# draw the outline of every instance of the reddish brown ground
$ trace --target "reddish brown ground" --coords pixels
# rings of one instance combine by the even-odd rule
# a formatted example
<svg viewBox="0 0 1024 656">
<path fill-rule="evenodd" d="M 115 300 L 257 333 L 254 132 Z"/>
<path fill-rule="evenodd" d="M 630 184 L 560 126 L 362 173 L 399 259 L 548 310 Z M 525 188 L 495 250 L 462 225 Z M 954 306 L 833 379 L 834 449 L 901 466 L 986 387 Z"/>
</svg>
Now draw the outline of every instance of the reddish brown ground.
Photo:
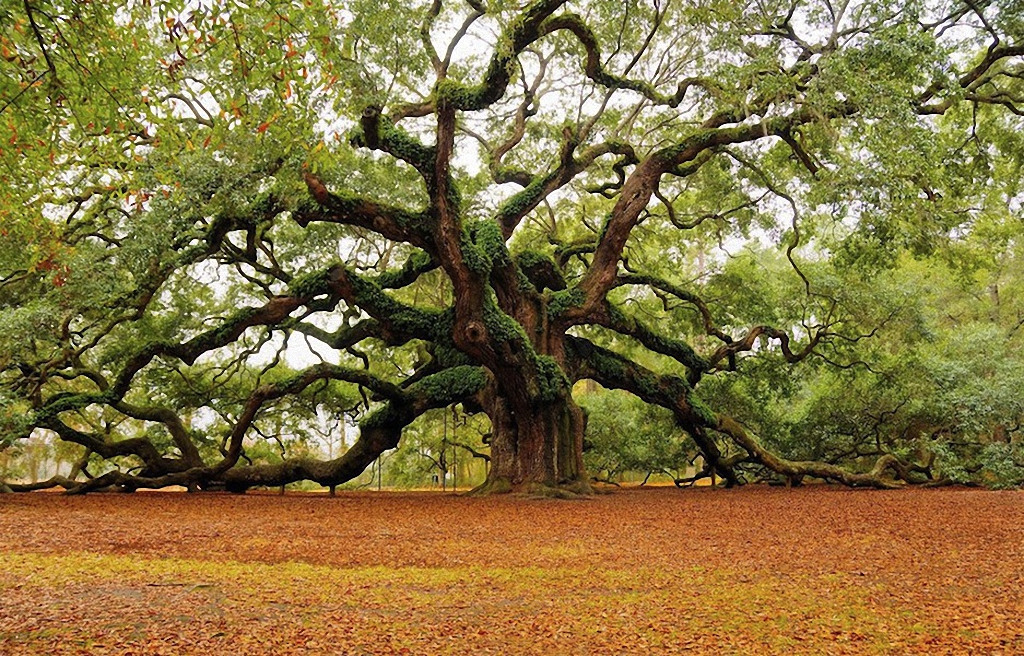
<svg viewBox="0 0 1024 656">
<path fill-rule="evenodd" d="M 0 654 L 461 654 L 764 653 L 1024 654 L 1024 493 L 956 490 L 857 491 L 820 487 L 789 490 L 754 487 L 735 490 L 626 490 L 582 501 L 455 497 L 435 494 L 353 493 L 338 496 L 200 495 L 153 493 L 67 497 L 54 494 L 0 495 Z"/>
</svg>

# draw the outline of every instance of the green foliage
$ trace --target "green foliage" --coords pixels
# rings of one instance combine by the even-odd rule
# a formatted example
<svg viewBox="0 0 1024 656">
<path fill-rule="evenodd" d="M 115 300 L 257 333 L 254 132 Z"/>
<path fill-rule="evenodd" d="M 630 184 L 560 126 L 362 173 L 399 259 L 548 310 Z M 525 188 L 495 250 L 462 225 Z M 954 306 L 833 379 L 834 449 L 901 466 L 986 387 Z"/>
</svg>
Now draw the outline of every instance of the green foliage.
<svg viewBox="0 0 1024 656">
<path fill-rule="evenodd" d="M 991 287 L 1001 285 L 1008 260 L 984 276 L 979 268 L 970 278 L 961 277 L 935 258 L 924 262 L 905 259 L 893 271 L 872 277 L 867 286 L 856 271 L 833 270 L 829 296 L 843 320 L 835 329 L 845 331 L 846 339 L 818 350 L 823 357 L 794 369 L 770 346 L 738 364 L 738 371 L 705 379 L 699 390 L 714 405 L 756 429 L 766 445 L 792 459 L 867 464 L 889 451 L 921 465 L 934 462 L 932 476 L 962 483 L 979 483 L 1000 487 L 1022 484 L 1019 429 L 1024 410 L 1018 391 L 1024 382 L 1024 361 L 1018 355 L 1019 330 L 993 319 L 1010 308 L 1000 306 L 995 315 Z M 805 307 L 794 306 L 788 319 L 780 310 L 799 295 L 781 288 L 778 297 L 765 295 L 758 304 L 749 299 L 734 306 L 756 314 L 772 309 L 772 321 L 792 324 L 820 302 L 807 297 Z M 769 317 L 757 314 L 737 317 L 741 321 L 762 321 Z M 1000 296 L 999 303 L 1017 304 Z M 717 284 L 727 284 L 730 272 Z M 763 266 L 771 260 L 758 258 Z"/>
<path fill-rule="evenodd" d="M 978 461 L 981 466 L 982 475 L 980 480 L 985 484 L 998 489 L 1002 488 L 1019 487 L 1024 485 L 1024 448 L 1021 444 L 989 443 L 984 446 L 978 456 Z"/>
<path fill-rule="evenodd" d="M 489 447 L 482 441 L 490 428 L 485 415 L 467 415 L 457 411 L 457 407 L 447 407 L 426 412 L 405 430 L 399 447 L 383 459 L 383 486 L 394 488 L 453 489 L 453 484 L 460 490 L 466 490 L 483 483 L 487 467 L 482 459 L 475 457 L 470 450 L 486 454 Z"/>
<path fill-rule="evenodd" d="M 603 390 L 580 395 L 579 402 L 588 414 L 586 437 L 585 459 L 589 470 L 595 473 L 603 472 L 612 480 L 627 472 L 656 473 L 670 472 L 674 475 L 686 468 L 696 451 L 690 440 L 683 435 L 668 411 L 644 403 L 632 395 L 616 390 Z"/>
</svg>

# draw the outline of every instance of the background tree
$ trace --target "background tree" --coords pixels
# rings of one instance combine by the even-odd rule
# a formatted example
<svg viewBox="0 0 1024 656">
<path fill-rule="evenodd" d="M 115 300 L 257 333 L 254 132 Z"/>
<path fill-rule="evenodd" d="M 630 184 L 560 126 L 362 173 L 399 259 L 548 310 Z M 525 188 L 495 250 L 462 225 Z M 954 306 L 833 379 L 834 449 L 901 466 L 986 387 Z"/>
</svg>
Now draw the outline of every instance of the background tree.
<svg viewBox="0 0 1024 656">
<path fill-rule="evenodd" d="M 933 257 L 924 261 L 905 259 L 887 271 L 871 273 L 871 286 L 859 285 L 860 272 L 847 273 L 842 285 L 848 300 L 847 323 L 858 322 L 872 337 L 844 344 L 841 352 L 823 352 L 794 373 L 777 353 L 763 350 L 702 388 L 710 404 L 725 409 L 759 434 L 766 445 L 789 458 L 863 464 L 889 452 L 917 462 L 930 483 L 969 482 L 1000 486 L 1021 484 L 1024 456 L 1018 434 L 1023 409 L 1017 396 L 1022 374 L 1016 311 L 1004 312 L 1009 322 L 993 316 L 992 273 L 958 258 L 956 265 Z M 770 269 L 773 260 L 759 253 L 749 258 Z M 788 265 L 775 261 L 776 274 L 784 275 Z M 747 475 L 772 475 L 754 467 Z"/>
<path fill-rule="evenodd" d="M 47 430 L 113 469 L 83 481 L 53 480 L 78 490 L 182 485 L 239 490 L 306 479 L 332 486 L 350 479 L 399 441 L 403 430 L 425 411 L 458 403 L 487 415 L 491 426 L 488 490 L 588 490 L 583 458 L 584 415 L 571 394 L 574 380 L 591 379 L 667 409 L 716 474 L 733 485 L 752 469 L 873 486 L 928 479 L 929 467 L 896 450 L 882 449 L 874 464 L 787 459 L 765 446 L 741 423 L 701 401 L 697 390 L 754 352 L 773 351 L 789 365 L 815 358 L 846 367 L 844 346 L 871 335 L 871 315 L 851 320 L 844 273 L 881 270 L 979 232 L 987 221 L 1012 225 L 1018 212 L 1023 18 L 1014 3 L 913 2 L 899 4 L 800 2 L 623 3 L 540 0 L 524 5 L 439 2 L 416 6 L 353 2 L 142 2 L 125 5 L 33 0 L 0 8 L 0 130 L 5 130 L 0 177 L 0 311 L 4 441 Z M 337 398 L 359 399 L 360 434 L 345 454 L 326 460 L 283 446 L 279 460 L 245 458 L 252 436 L 273 436 Z M 719 253 L 745 241 L 774 243 L 791 274 L 768 276 L 755 264 L 726 268 L 740 278 L 718 295 Z"/>
<path fill-rule="evenodd" d="M 603 482 L 618 484 L 628 472 L 640 474 L 643 485 L 654 476 L 669 476 L 673 480 L 682 479 L 685 471 L 696 458 L 697 452 L 689 439 L 682 439 L 671 413 L 666 409 L 646 404 L 634 396 L 619 390 L 600 390 L 584 394 L 580 401 L 589 418 L 586 431 L 584 461 L 594 478 Z"/>
<path fill-rule="evenodd" d="M 484 415 L 467 415 L 457 406 L 428 411 L 404 430 L 400 445 L 384 462 L 384 484 L 395 487 L 469 490 L 485 480 L 490 460 L 487 443 L 490 439 L 489 426 Z"/>
</svg>

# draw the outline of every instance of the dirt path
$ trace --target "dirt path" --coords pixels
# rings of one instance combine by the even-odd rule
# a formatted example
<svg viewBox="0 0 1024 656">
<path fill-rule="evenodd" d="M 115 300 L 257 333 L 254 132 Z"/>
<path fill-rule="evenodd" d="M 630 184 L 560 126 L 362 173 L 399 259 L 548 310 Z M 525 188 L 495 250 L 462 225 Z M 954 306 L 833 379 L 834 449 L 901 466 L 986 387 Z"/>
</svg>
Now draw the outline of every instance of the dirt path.
<svg viewBox="0 0 1024 656">
<path fill-rule="evenodd" d="M 628 653 L 835 653 L 1024 654 L 1024 493 L 965 490 L 855 491 L 823 487 L 788 490 L 756 487 L 734 490 L 625 490 L 580 502 L 389 493 L 344 494 L 337 497 L 150 493 L 77 497 L 44 494 L 0 495 L 0 654 L 444 653 L 565 654 Z"/>
</svg>

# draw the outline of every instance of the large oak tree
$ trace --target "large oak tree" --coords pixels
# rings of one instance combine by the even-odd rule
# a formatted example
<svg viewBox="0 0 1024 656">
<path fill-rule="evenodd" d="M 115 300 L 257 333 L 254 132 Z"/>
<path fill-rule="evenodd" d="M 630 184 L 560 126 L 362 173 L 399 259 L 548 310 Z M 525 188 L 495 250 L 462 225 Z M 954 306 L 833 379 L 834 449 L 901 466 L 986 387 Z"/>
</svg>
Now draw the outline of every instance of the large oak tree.
<svg viewBox="0 0 1024 656">
<path fill-rule="evenodd" d="M 488 491 L 589 490 L 582 457 L 586 419 L 573 396 L 574 382 L 589 379 L 668 409 L 716 475 L 734 485 L 751 466 L 791 478 L 812 476 L 853 485 L 886 486 L 926 479 L 926 468 L 889 452 L 860 468 L 779 458 L 740 423 L 700 400 L 701 381 L 761 350 L 795 364 L 871 334 L 846 319 L 840 297 L 800 262 L 842 258 L 852 269 L 968 233 L 978 212 L 1010 209 L 1021 189 L 991 161 L 1012 156 L 1024 102 L 1024 18 L 1015 2 L 589 1 L 380 3 L 354 0 L 99 3 L 27 0 L 0 7 L 0 290 L 2 439 L 12 443 L 42 428 L 84 448 L 78 478 L 47 481 L 77 490 L 174 486 L 240 489 L 309 479 L 331 487 L 356 477 L 426 411 L 458 403 L 490 419 Z M 799 281 L 800 323 L 737 325 L 724 316 L 722 298 L 710 297 L 702 274 L 743 237 L 777 244 Z M 359 440 L 334 460 L 292 455 L 272 464 L 247 460 L 245 443 L 275 420 L 314 421 L 316 407 L 359 412 Z M 117 465 L 100 476 L 88 472 L 96 457 Z M 305 342 L 321 359 L 288 356 Z"/>
</svg>

